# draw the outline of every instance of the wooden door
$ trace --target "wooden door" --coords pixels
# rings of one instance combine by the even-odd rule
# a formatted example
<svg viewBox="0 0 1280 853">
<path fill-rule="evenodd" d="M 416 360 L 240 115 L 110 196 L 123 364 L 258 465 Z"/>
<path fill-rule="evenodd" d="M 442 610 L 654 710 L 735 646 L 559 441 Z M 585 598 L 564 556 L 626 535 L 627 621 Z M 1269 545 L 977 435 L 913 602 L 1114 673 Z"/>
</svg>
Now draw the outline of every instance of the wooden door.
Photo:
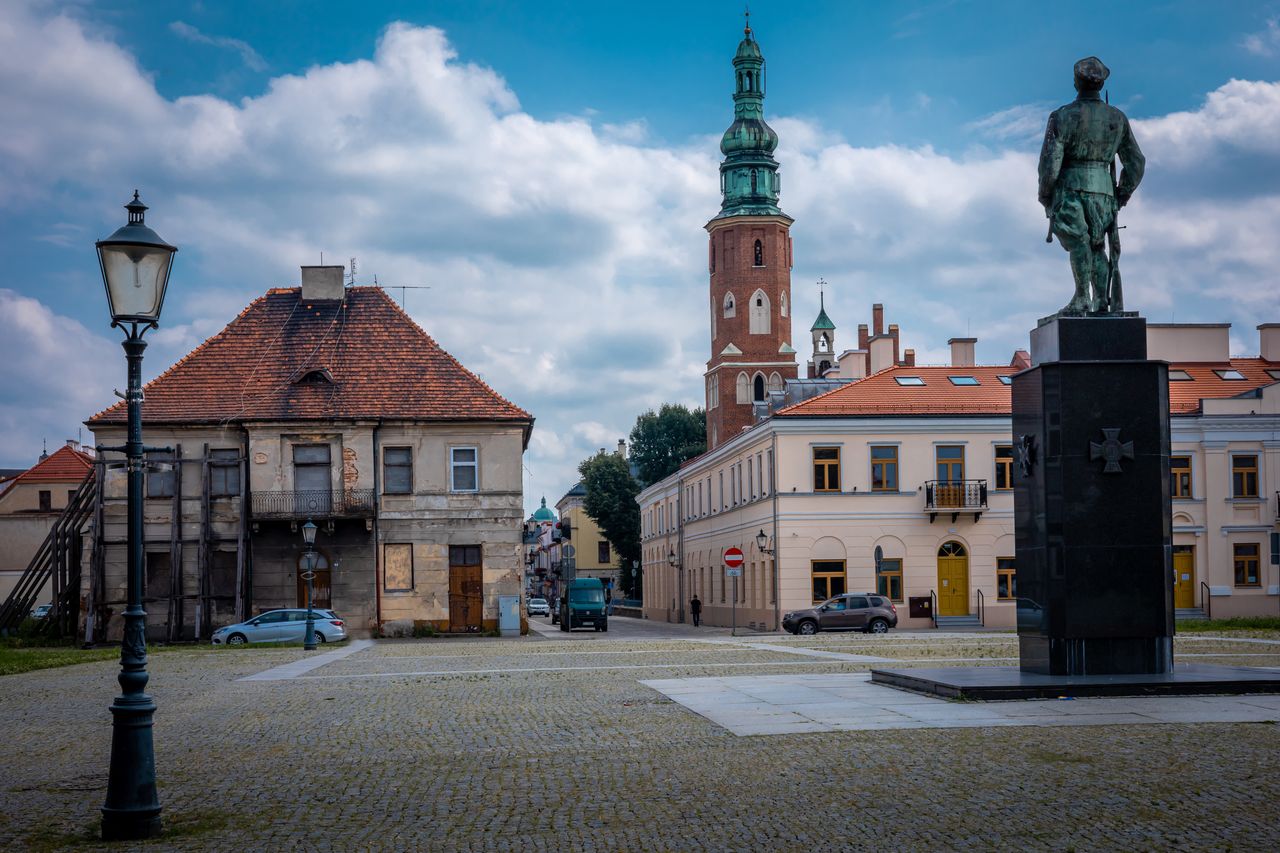
<svg viewBox="0 0 1280 853">
<path fill-rule="evenodd" d="M 962 545 L 956 542 L 947 542 L 938 551 L 938 616 L 961 616 L 969 614 L 968 597 L 968 562 L 967 553 Z"/>
<path fill-rule="evenodd" d="M 1196 582 L 1194 564 L 1194 551 L 1188 546 L 1185 550 L 1181 550 L 1173 552 L 1174 590 L 1174 600 L 1175 608 L 1195 608 Z"/>
<path fill-rule="evenodd" d="M 312 592 L 314 608 L 330 609 L 332 605 L 330 560 L 324 552 L 317 551 L 315 555 L 315 573 Z M 298 557 L 297 586 L 297 607 L 306 607 L 307 595 L 307 582 L 304 576 L 306 569 L 306 558 L 305 553 Z"/>
<path fill-rule="evenodd" d="M 449 605 L 450 632 L 472 632 L 481 630 L 483 617 L 482 549 L 478 546 L 450 546 Z"/>
</svg>

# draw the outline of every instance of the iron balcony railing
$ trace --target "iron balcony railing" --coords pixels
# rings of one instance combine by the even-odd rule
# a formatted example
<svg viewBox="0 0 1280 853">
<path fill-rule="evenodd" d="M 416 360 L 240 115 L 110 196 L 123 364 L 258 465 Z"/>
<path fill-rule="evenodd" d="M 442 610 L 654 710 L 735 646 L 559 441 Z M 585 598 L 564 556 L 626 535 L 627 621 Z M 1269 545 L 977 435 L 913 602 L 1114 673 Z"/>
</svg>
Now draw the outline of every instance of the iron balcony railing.
<svg viewBox="0 0 1280 853">
<path fill-rule="evenodd" d="M 255 518 L 288 518 L 371 517 L 375 515 L 374 489 L 268 491 L 252 493 L 252 513 Z"/>
<path fill-rule="evenodd" d="M 951 512 L 954 516 L 962 512 L 973 512 L 978 516 L 988 505 L 988 489 L 986 480 L 935 480 L 924 483 L 925 497 L 925 510 L 931 514 L 931 522 L 938 512 Z"/>
</svg>

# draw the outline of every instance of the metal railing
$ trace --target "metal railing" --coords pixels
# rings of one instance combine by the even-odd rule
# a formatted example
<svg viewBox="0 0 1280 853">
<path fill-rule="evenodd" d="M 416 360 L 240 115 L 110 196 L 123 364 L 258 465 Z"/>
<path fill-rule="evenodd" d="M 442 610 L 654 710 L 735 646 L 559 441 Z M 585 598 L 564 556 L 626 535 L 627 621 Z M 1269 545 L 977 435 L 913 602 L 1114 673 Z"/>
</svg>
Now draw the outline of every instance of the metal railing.
<svg viewBox="0 0 1280 853">
<path fill-rule="evenodd" d="M 1201 605 L 1207 619 L 1211 619 L 1211 608 L 1210 601 L 1211 591 L 1206 581 L 1200 581 L 1201 595 Z"/>
<path fill-rule="evenodd" d="M 929 512 L 983 509 L 987 507 L 987 480 L 934 480 L 925 482 L 925 509 Z"/>
<path fill-rule="evenodd" d="M 930 589 L 931 607 L 931 620 L 934 628 L 938 629 L 938 602 L 936 592 L 937 591 Z"/>
<path fill-rule="evenodd" d="M 977 597 L 977 606 L 978 616 L 981 625 L 985 627 L 985 601 L 984 594 L 980 587 L 976 589 Z"/>
<path fill-rule="evenodd" d="M 373 517 L 376 507 L 373 489 L 268 491 L 252 493 L 252 515 L 256 518 L 290 518 Z"/>
</svg>

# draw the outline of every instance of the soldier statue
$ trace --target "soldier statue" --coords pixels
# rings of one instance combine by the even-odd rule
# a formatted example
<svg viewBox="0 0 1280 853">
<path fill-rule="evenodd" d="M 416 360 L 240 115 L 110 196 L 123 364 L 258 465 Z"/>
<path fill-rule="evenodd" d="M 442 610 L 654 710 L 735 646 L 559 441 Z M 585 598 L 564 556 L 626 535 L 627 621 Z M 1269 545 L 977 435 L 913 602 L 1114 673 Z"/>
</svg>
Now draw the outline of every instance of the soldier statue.
<svg viewBox="0 0 1280 853">
<path fill-rule="evenodd" d="M 1060 314 L 1076 315 L 1117 313 L 1124 309 L 1118 264 L 1120 249 L 1116 214 L 1126 204 L 1143 177 L 1145 161 L 1124 112 L 1105 103 L 1099 94 L 1110 71 L 1097 57 L 1087 57 L 1074 65 L 1076 100 L 1055 110 L 1049 118 L 1039 164 L 1039 198 L 1049 220 L 1049 243 L 1055 233 L 1064 249 L 1069 253 L 1076 294 Z M 1122 168 L 1117 182 L 1114 162 L 1118 156 Z M 1104 239 L 1111 253 L 1104 251 Z"/>
</svg>

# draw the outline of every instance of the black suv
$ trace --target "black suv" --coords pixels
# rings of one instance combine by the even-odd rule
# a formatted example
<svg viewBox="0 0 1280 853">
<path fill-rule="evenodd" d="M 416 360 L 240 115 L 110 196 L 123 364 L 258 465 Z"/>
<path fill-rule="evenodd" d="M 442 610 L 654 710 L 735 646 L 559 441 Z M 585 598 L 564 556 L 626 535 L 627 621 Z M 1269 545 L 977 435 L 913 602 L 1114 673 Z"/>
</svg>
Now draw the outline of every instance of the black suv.
<svg viewBox="0 0 1280 853">
<path fill-rule="evenodd" d="M 891 627 L 896 627 L 898 619 L 896 608 L 890 600 L 881 595 L 856 593 L 837 596 L 811 608 L 787 613 L 783 615 L 782 628 L 794 634 L 809 635 L 828 630 L 859 630 L 869 633 L 886 633 Z"/>
</svg>

